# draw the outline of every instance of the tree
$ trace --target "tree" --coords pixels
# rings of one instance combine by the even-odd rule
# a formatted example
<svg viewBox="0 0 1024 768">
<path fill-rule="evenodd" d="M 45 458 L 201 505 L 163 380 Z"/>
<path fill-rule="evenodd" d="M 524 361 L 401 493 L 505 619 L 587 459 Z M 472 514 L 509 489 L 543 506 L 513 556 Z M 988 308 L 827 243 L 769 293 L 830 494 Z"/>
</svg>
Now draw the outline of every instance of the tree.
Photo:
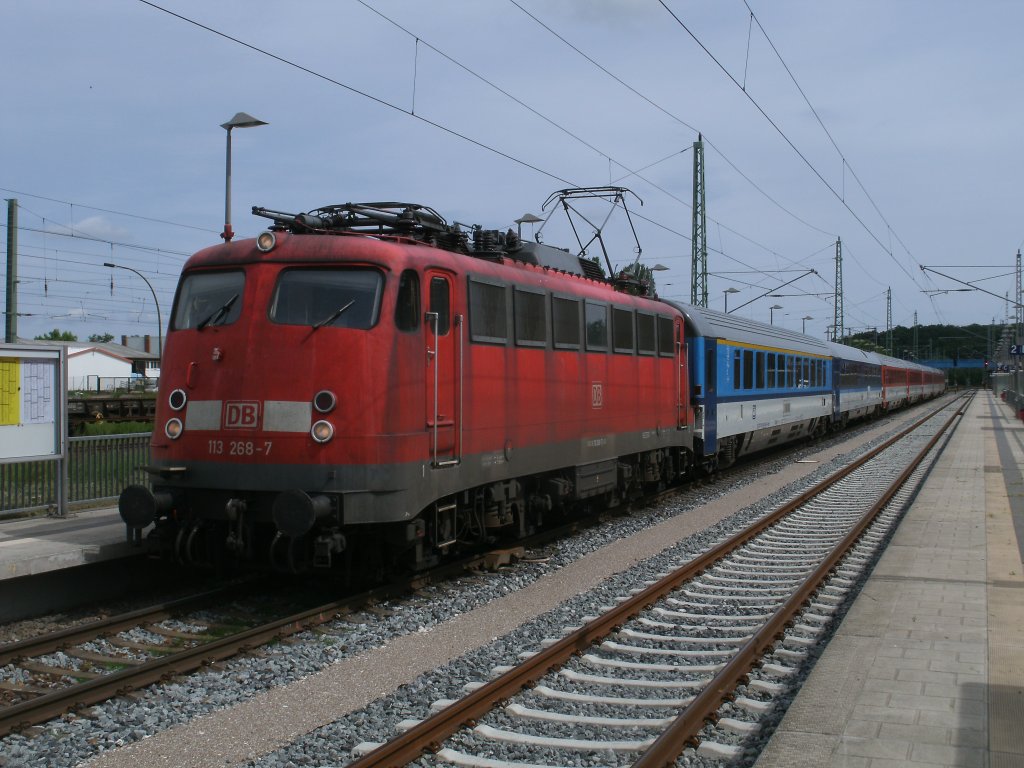
<svg viewBox="0 0 1024 768">
<path fill-rule="evenodd" d="M 34 336 L 34 340 L 68 341 L 69 342 L 78 340 L 78 337 L 73 333 L 69 331 L 62 331 L 56 328 L 46 334 Z"/>
<path fill-rule="evenodd" d="M 107 333 L 102 334 L 93 334 L 89 336 L 88 341 L 96 343 L 107 343 L 112 341 L 114 337 L 113 334 Z"/>
</svg>

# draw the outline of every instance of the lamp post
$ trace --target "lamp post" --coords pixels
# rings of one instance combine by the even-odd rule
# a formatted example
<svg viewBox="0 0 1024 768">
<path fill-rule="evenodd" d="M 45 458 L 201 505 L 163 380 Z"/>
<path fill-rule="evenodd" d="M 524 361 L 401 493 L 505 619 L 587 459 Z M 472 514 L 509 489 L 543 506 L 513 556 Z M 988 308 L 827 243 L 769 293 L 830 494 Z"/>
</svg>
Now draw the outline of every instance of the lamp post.
<svg viewBox="0 0 1024 768">
<path fill-rule="evenodd" d="M 774 325 L 774 311 L 778 309 L 784 308 L 780 305 L 777 304 L 770 307 L 770 325 Z"/>
<path fill-rule="evenodd" d="M 239 112 L 229 121 L 220 126 L 225 129 L 227 134 L 226 155 L 226 183 L 225 206 L 225 226 L 221 236 L 227 243 L 231 240 L 234 234 L 230 224 L 231 202 L 231 133 L 233 128 L 255 127 L 268 124 L 265 122 L 257 119 L 243 112 Z"/>
<path fill-rule="evenodd" d="M 729 294 L 739 293 L 740 291 L 734 287 L 730 287 L 723 290 L 724 298 L 724 309 L 725 313 L 728 313 L 728 298 Z"/>
<path fill-rule="evenodd" d="M 107 262 L 102 265 L 109 268 L 120 268 L 132 272 L 140 277 L 146 284 L 149 288 L 153 297 L 157 312 L 158 326 L 158 357 L 162 363 L 162 322 L 160 309 L 156 294 L 150 281 L 140 272 L 130 267 Z"/>
<path fill-rule="evenodd" d="M 814 318 L 810 316 L 804 316 L 802 319 L 802 333 L 806 334 L 806 322 L 807 320 L 811 320 Z"/>
</svg>

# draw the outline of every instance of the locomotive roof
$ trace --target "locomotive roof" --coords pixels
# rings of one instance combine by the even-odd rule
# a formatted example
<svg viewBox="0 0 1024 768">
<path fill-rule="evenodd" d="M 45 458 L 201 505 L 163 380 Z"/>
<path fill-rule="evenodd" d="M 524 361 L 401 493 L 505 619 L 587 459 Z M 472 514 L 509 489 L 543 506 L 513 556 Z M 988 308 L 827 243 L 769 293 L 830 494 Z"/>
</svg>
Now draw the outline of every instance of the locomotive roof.
<svg viewBox="0 0 1024 768">
<path fill-rule="evenodd" d="M 684 314 L 690 334 L 767 347 L 783 347 L 788 350 L 810 354 L 826 356 L 831 354 L 827 343 L 810 336 L 773 325 L 766 324 L 702 307 L 670 301 L 664 301 Z"/>
</svg>

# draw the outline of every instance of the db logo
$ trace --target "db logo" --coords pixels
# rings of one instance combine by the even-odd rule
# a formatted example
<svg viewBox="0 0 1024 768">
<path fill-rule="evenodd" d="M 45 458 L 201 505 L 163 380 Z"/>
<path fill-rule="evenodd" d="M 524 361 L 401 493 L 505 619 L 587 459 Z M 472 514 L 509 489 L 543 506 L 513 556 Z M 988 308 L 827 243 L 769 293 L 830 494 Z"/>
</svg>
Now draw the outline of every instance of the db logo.
<svg viewBox="0 0 1024 768">
<path fill-rule="evenodd" d="M 592 382 L 592 408 L 599 408 L 603 407 L 603 386 L 601 382 Z"/>
<path fill-rule="evenodd" d="M 229 401 L 225 403 L 224 414 L 224 429 L 256 429 L 259 424 L 259 401 Z"/>
</svg>

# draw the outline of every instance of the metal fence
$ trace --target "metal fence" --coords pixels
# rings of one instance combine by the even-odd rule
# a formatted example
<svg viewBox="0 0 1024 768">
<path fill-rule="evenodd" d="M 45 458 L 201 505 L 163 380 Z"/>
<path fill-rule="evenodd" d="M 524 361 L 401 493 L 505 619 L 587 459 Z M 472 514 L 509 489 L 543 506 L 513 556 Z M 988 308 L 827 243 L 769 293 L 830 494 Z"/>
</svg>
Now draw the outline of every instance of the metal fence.
<svg viewBox="0 0 1024 768">
<path fill-rule="evenodd" d="M 134 433 L 121 435 L 74 437 L 69 438 L 67 463 L 68 473 L 68 508 L 85 506 L 116 499 L 125 486 L 133 483 L 146 484 L 149 476 L 140 468 L 149 462 L 150 433 Z M 0 464 L 0 518 L 37 510 L 56 510 L 58 495 L 58 462 L 52 460 Z"/>
</svg>

